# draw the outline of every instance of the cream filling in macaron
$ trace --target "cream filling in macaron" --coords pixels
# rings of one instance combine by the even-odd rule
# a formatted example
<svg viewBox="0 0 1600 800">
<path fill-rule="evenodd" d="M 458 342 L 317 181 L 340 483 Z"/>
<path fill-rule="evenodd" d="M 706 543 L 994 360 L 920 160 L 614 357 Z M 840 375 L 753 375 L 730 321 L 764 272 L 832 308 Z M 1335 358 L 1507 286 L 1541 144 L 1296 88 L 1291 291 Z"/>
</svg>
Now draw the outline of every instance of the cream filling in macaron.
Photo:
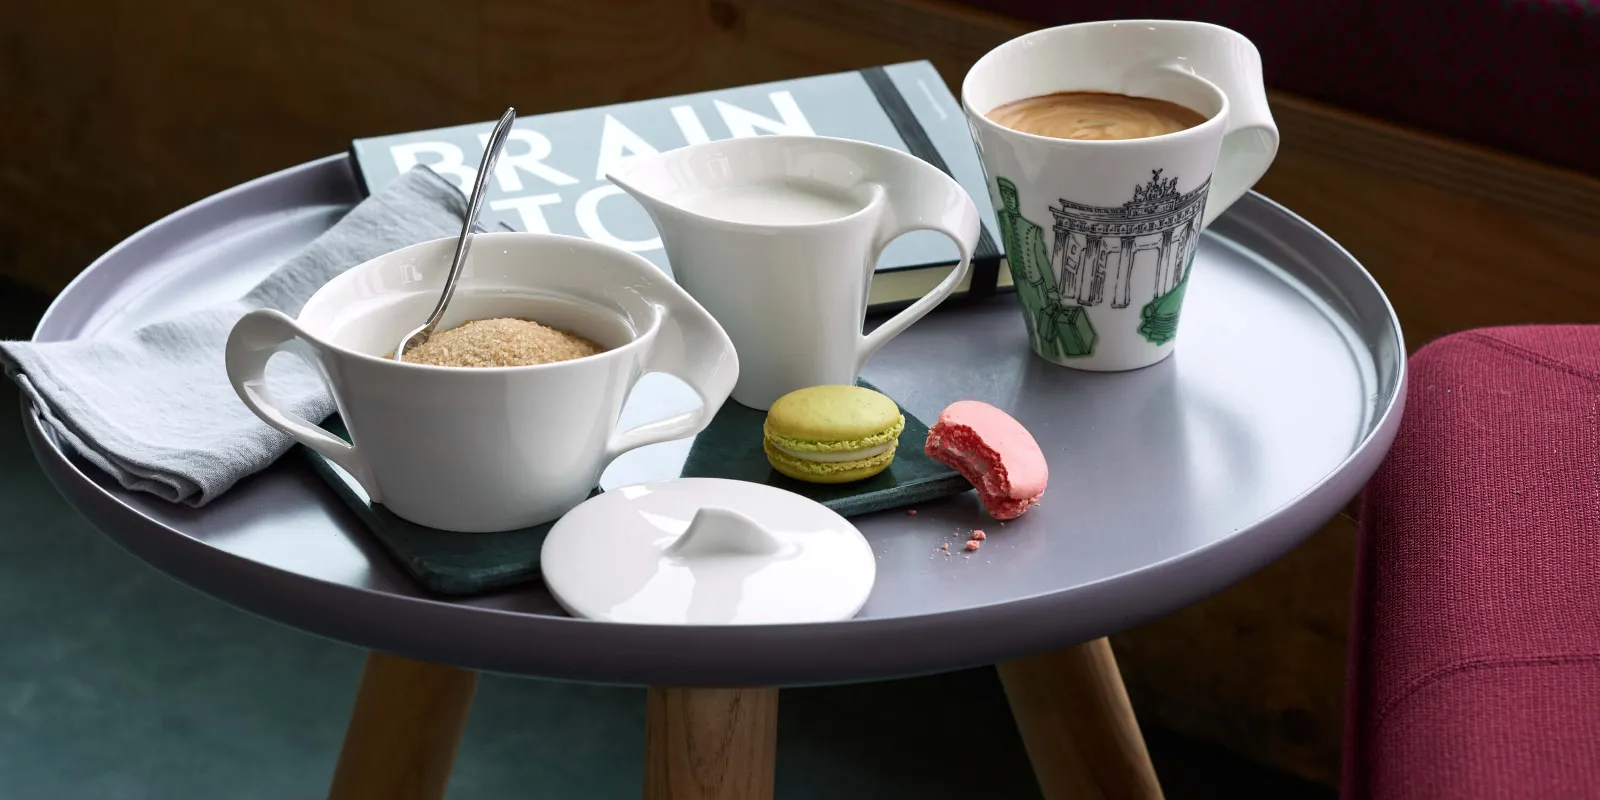
<svg viewBox="0 0 1600 800">
<path fill-rule="evenodd" d="M 875 457 L 889 450 L 894 446 L 895 442 L 890 442 L 860 450 L 837 452 L 797 451 L 788 449 L 777 445 L 773 445 L 776 449 L 785 454 L 800 460 L 823 463 L 833 463 L 854 461 L 867 459 Z"/>
</svg>

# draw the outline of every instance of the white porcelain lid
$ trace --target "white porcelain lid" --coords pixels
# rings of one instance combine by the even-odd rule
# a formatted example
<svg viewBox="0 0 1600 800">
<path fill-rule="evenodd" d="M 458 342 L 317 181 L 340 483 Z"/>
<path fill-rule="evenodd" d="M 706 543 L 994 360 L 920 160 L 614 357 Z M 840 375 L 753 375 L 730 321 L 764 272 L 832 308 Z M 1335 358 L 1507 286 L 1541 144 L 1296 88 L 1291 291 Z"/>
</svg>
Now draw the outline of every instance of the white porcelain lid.
<svg viewBox="0 0 1600 800">
<path fill-rule="evenodd" d="M 591 498 L 564 515 L 549 532 L 540 555 L 544 580 L 557 601 L 573 616 L 616 622 L 648 624 L 775 624 L 836 621 L 852 617 L 864 604 L 875 580 L 876 562 L 866 538 L 843 516 L 801 495 L 767 485 L 723 479 L 687 478 L 619 488 Z"/>
</svg>

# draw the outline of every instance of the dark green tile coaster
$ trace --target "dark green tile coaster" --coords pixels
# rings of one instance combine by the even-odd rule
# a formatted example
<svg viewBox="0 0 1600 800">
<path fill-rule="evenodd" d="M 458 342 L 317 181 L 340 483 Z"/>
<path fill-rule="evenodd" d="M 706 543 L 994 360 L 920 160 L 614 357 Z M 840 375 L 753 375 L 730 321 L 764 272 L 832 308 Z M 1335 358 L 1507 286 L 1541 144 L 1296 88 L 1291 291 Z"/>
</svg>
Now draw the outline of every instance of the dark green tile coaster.
<svg viewBox="0 0 1600 800">
<path fill-rule="evenodd" d="M 971 487 L 958 473 L 929 458 L 922 449 L 928 432 L 926 425 L 902 407 L 906 422 L 892 467 L 872 478 L 847 484 L 812 484 L 790 479 L 770 469 L 761 446 L 765 414 L 730 401 L 725 403 L 710 425 L 693 440 L 677 474 L 663 474 L 649 480 L 662 480 L 677 477 L 714 477 L 765 483 L 806 496 L 847 517 L 915 504 L 966 491 Z M 408 573 L 430 592 L 455 596 L 478 594 L 539 580 L 539 554 L 546 534 L 554 523 L 499 533 L 458 533 L 421 526 L 399 518 L 379 504 L 372 504 L 364 491 L 350 475 L 316 453 L 300 447 L 313 465 Z M 348 432 L 336 415 L 323 424 L 331 432 L 348 440 Z"/>
<path fill-rule="evenodd" d="M 869 479 L 845 484 L 815 484 L 792 479 L 771 469 L 762 447 L 765 413 L 728 401 L 708 427 L 694 439 L 680 476 L 730 478 L 768 484 L 808 497 L 847 517 L 915 504 L 965 491 L 972 488 L 960 474 L 927 456 L 923 449 L 929 431 L 926 425 L 902 407 L 906 423 L 890 468 Z M 865 381 L 857 381 L 860 386 L 876 389 Z"/>
</svg>

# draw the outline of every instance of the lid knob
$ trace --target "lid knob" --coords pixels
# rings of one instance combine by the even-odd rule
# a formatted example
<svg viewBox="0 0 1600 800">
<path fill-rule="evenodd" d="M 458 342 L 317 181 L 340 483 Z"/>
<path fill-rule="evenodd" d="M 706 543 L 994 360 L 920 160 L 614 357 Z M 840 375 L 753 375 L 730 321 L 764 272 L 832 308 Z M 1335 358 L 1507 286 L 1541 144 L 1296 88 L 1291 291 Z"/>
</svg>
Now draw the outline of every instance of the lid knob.
<svg viewBox="0 0 1600 800">
<path fill-rule="evenodd" d="M 727 508 L 707 506 L 697 510 L 685 530 L 666 550 L 669 555 L 684 557 L 727 555 L 767 555 L 776 553 L 783 549 L 783 544 L 771 532 L 749 517 Z"/>
</svg>

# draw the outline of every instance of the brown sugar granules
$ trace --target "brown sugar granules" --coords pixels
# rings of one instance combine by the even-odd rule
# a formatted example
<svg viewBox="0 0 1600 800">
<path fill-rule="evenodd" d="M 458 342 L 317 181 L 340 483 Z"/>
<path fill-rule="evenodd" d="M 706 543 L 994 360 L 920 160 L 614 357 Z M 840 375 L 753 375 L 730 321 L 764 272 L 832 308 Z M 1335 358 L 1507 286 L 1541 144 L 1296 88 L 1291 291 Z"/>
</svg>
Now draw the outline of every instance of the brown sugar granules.
<svg viewBox="0 0 1600 800">
<path fill-rule="evenodd" d="M 443 331 L 436 331 L 424 344 L 406 351 L 404 360 L 409 363 L 456 367 L 503 367 L 536 365 L 570 360 L 600 353 L 605 349 L 581 336 L 551 328 L 534 321 L 511 318 L 496 318 L 468 322 L 458 327 Z"/>
</svg>

